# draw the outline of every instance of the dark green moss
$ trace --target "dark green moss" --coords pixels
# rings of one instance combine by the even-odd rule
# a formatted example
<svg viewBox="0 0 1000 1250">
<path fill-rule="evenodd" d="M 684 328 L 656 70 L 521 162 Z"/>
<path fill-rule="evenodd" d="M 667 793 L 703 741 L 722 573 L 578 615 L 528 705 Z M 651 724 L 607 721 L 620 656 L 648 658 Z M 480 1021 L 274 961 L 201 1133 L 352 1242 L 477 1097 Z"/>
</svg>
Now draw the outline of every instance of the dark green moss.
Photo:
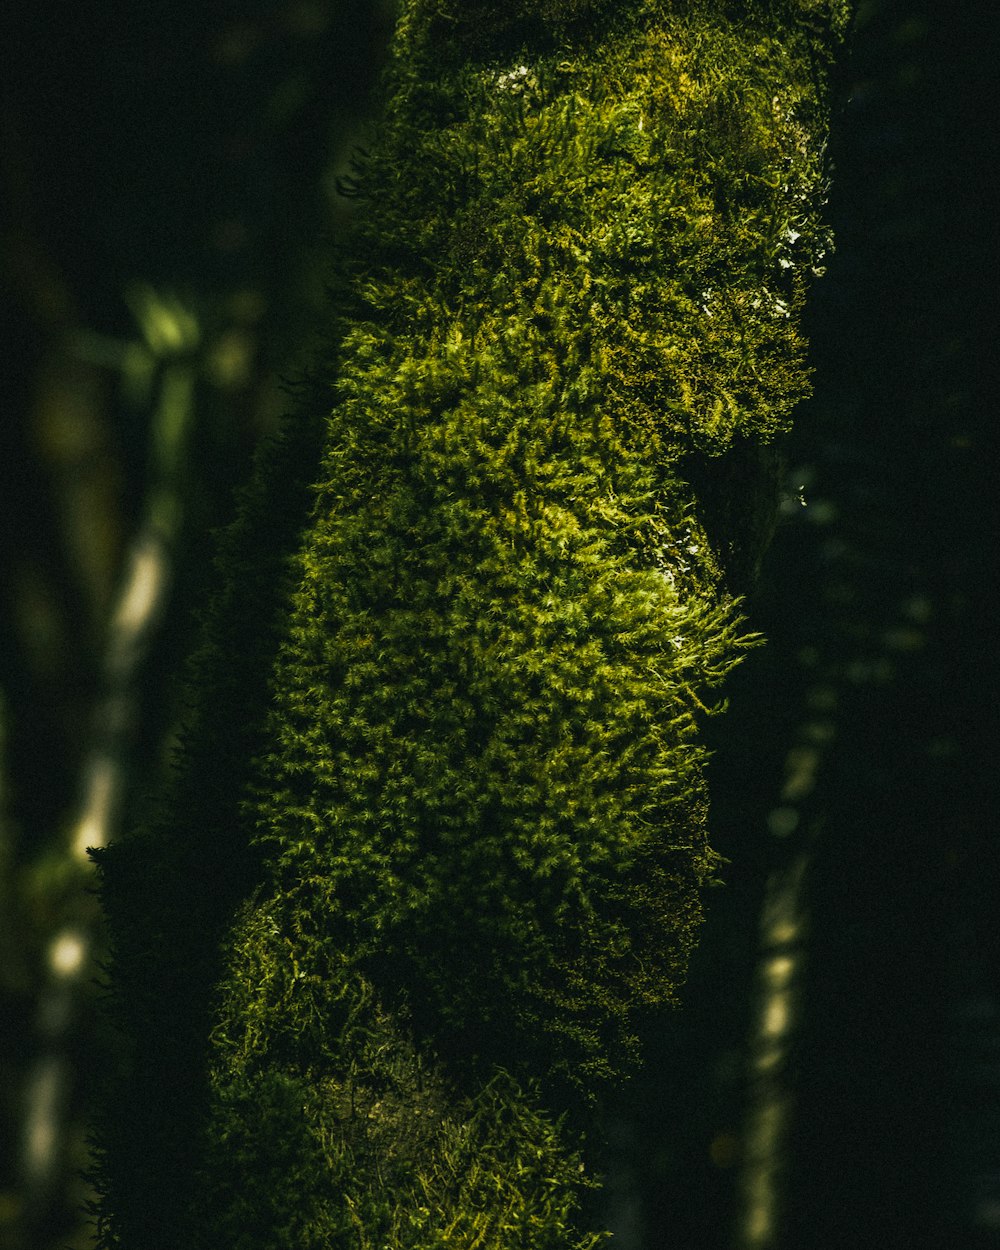
<svg viewBox="0 0 1000 1250">
<path fill-rule="evenodd" d="M 636 1013 L 676 997 L 701 917 L 701 887 L 714 876 L 699 725 L 725 676 L 749 644 L 731 589 L 748 581 L 774 521 L 775 444 L 809 385 L 797 313 L 828 241 L 823 225 L 823 59 L 843 6 L 792 2 L 748 6 L 738 21 L 719 3 L 528 2 L 506 6 L 416 0 L 403 6 L 381 128 L 358 175 L 362 223 L 339 268 L 325 408 L 315 397 L 264 468 L 220 560 L 221 589 L 195 676 L 195 710 L 174 796 L 159 827 L 101 857 L 114 941 L 113 1000 L 136 1057 L 104 1132 L 107 1246 L 564 1247 L 593 1244 L 573 1227 L 588 1182 L 557 1106 L 578 1108 L 633 1061 Z"/>
</svg>

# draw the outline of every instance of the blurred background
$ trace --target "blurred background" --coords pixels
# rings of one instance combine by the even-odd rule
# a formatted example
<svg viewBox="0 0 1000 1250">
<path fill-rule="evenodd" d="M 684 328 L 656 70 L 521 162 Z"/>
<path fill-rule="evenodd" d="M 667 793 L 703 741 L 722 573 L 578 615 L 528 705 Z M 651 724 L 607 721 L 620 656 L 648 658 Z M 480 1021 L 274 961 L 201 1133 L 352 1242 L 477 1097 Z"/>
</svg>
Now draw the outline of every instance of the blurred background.
<svg viewBox="0 0 1000 1250">
<path fill-rule="evenodd" d="M 682 1009 L 648 1021 L 646 1071 L 605 1107 L 606 1213 L 620 1250 L 746 1250 L 751 1247 L 910 1250 L 1000 1246 L 1000 858 L 995 835 L 997 549 L 991 441 L 997 242 L 991 187 L 997 18 L 920 0 L 863 0 L 851 52 L 839 70 L 831 215 L 839 246 L 808 308 L 817 393 L 799 414 L 778 535 L 748 614 L 770 639 L 734 676 L 729 714 L 711 723 L 715 845 L 731 859 L 725 888 L 714 892 Z M 179 0 L 165 7 L 101 0 L 69 9 L 43 1 L 6 5 L 0 23 L 3 405 L 0 415 L 0 1245 L 5 1250 L 87 1250 L 87 1114 L 116 1053 L 95 1001 L 103 934 L 84 848 L 127 833 L 160 788 L 180 713 L 178 674 L 211 584 L 212 531 L 226 522 L 256 445 L 292 401 L 288 387 L 323 334 L 326 259 L 352 208 L 335 189 L 363 132 L 393 19 L 393 0 Z"/>
</svg>

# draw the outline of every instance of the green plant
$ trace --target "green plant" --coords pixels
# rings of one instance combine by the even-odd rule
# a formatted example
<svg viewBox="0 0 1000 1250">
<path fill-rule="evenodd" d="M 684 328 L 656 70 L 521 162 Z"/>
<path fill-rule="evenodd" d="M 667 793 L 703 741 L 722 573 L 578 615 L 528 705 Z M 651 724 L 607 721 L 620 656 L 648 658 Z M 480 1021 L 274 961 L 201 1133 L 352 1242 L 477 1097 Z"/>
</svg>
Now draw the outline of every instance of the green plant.
<svg viewBox="0 0 1000 1250">
<path fill-rule="evenodd" d="M 381 125 L 353 185 L 366 210 L 338 269 L 331 361 L 258 480 L 219 562 L 221 589 L 194 684 L 196 705 L 175 794 L 160 825 L 100 857 L 115 946 L 113 1001 L 136 1057 L 103 1133 L 106 1243 L 142 1250 L 161 1245 L 420 1247 L 586 1246 L 595 1239 L 573 1229 L 588 1180 L 558 1106 L 580 1108 L 634 1060 L 636 1013 L 676 997 L 719 857 L 710 849 L 700 721 L 753 635 L 746 634 L 731 587 L 758 556 L 777 506 L 770 447 L 808 387 L 797 319 L 807 280 L 830 243 L 822 226 L 824 95 L 820 56 L 844 5 L 757 3 L 735 17 L 717 3 L 457 5 L 446 0 L 411 0 L 401 14 Z M 738 479 L 749 541 L 740 553 L 717 533 Z M 164 1088 L 177 1100 L 167 1119 L 148 1103 Z"/>
</svg>

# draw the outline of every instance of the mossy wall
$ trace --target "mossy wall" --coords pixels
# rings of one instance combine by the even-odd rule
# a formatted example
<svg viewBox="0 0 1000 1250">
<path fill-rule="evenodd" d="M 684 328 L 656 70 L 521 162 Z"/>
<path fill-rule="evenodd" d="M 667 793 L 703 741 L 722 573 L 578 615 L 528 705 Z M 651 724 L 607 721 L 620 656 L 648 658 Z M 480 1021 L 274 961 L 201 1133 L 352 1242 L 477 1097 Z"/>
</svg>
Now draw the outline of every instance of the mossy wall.
<svg viewBox="0 0 1000 1250">
<path fill-rule="evenodd" d="M 98 857 L 113 940 L 112 1003 L 131 1050 L 99 1131 L 102 1244 L 136 1250 L 164 1247 L 538 1248 L 596 1245 L 579 1212 L 591 1181 L 577 1140 L 589 1100 L 634 1061 L 636 1013 L 676 998 L 718 858 L 709 847 L 701 719 L 718 705 L 721 681 L 751 643 L 733 594 L 751 575 L 776 515 L 775 444 L 809 385 L 798 321 L 805 288 L 829 244 L 822 223 L 826 58 L 847 17 L 839 0 L 736 4 L 655 0 L 407 0 L 402 9 L 379 130 L 357 172 L 358 230 L 337 266 L 329 352 L 279 443 L 268 450 L 219 557 L 219 589 L 192 679 L 192 712 L 174 790 L 153 827 Z"/>
</svg>

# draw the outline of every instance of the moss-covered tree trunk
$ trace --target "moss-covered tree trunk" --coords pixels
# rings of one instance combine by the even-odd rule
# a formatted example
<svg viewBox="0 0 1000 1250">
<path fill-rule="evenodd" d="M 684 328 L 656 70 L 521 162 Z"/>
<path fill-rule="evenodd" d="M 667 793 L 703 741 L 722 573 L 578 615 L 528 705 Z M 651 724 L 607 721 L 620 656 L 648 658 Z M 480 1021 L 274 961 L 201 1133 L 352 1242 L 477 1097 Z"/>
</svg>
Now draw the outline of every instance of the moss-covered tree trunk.
<svg viewBox="0 0 1000 1250">
<path fill-rule="evenodd" d="M 98 856 L 114 946 L 110 991 L 129 1051 L 99 1130 L 102 1244 L 132 1250 L 184 1247 L 515 1248 L 590 1246 L 584 1195 L 592 1184 L 579 1134 L 595 1091 L 633 1061 L 636 1013 L 676 996 L 701 916 L 700 890 L 714 875 L 698 724 L 748 638 L 733 595 L 751 574 L 776 514 L 774 444 L 808 385 L 797 319 L 808 277 L 821 263 L 826 60 L 847 16 L 839 0 L 629 0 L 405 0 L 378 132 L 358 172 L 359 228 L 337 269 L 328 354 L 299 413 L 265 456 L 219 559 L 219 590 L 192 677 L 192 711 L 173 792 L 151 828 Z"/>
</svg>

